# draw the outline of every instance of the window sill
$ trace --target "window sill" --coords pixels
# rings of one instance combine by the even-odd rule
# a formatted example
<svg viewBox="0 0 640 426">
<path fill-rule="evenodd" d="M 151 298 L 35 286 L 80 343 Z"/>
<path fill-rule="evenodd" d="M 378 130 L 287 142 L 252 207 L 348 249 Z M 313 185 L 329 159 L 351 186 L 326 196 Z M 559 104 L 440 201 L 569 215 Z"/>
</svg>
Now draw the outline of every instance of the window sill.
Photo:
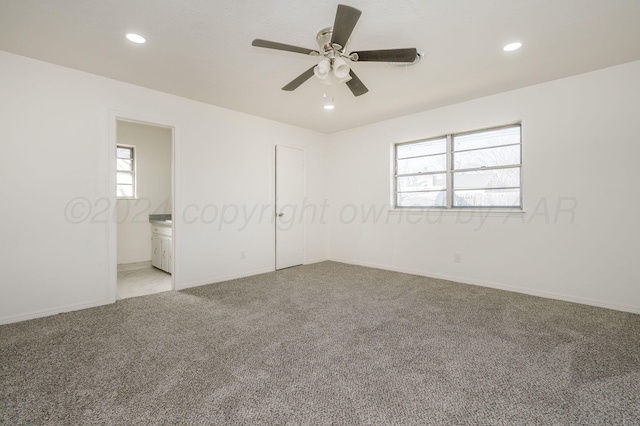
<svg viewBox="0 0 640 426">
<path fill-rule="evenodd" d="M 450 209 L 442 208 L 392 208 L 387 211 L 393 214 L 424 214 L 426 213 L 434 215 L 462 215 L 473 216 L 475 215 L 484 217 L 491 216 L 499 216 L 503 217 L 509 215 L 518 215 L 525 214 L 526 210 L 520 209 L 486 208 L 454 208 Z"/>
</svg>

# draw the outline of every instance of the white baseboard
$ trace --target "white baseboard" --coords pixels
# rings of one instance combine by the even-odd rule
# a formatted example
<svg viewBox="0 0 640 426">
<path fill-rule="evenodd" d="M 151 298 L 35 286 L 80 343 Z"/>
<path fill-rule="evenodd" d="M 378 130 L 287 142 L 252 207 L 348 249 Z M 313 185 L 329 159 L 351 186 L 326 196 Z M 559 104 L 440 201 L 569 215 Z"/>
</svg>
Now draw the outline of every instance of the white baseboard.
<svg viewBox="0 0 640 426">
<path fill-rule="evenodd" d="M 24 321 L 54 315 L 61 313 L 75 311 L 115 303 L 115 301 L 110 301 L 106 300 L 104 301 L 86 302 L 38 311 L 31 312 L 14 316 L 0 317 L 0 325 Z M 195 287 L 247 277 L 275 271 L 275 267 L 254 270 L 246 272 L 222 276 L 200 281 L 183 284 L 176 283 L 176 290 L 182 290 Z M 125 269 L 120 269 L 121 265 L 118 265 L 120 270 L 132 270 L 147 267 L 151 267 L 150 262 L 140 262 L 133 264 L 124 264 Z M 313 259 L 307 260 L 305 264 L 319 263 L 328 259 Z"/>
<path fill-rule="evenodd" d="M 470 279 L 463 277 L 451 276 L 406 268 L 342 258 L 335 258 L 331 259 L 318 259 L 306 260 L 306 264 L 319 263 L 327 260 L 344 263 L 416 275 L 442 279 L 450 281 L 525 294 L 546 298 L 570 302 L 631 313 L 640 314 L 640 307 L 615 304 L 603 301 L 566 295 L 558 293 L 542 291 Z M 74 311 L 96 307 L 112 303 L 107 300 L 101 301 L 85 302 L 11 316 L 0 317 L 0 325 L 24 321 Z M 246 272 L 217 277 L 201 281 L 188 283 L 180 285 L 176 282 L 176 290 L 181 290 L 256 275 L 275 271 L 275 268 L 264 268 Z"/>
<path fill-rule="evenodd" d="M 33 319 L 45 317 L 73 311 L 81 310 L 105 305 L 112 303 L 107 300 L 102 301 L 85 302 L 38 311 L 33 311 L 28 313 L 5 317 L 0 318 L 0 325 L 25 321 Z"/>
<path fill-rule="evenodd" d="M 176 283 L 176 290 L 182 290 L 195 287 L 227 281 L 233 280 L 275 271 L 275 268 L 271 267 L 272 268 L 266 268 L 260 269 L 234 274 L 227 275 L 225 276 L 213 277 L 209 279 L 187 283 L 182 284 Z"/>
<path fill-rule="evenodd" d="M 318 263 L 324 262 L 330 260 L 326 258 L 316 258 L 314 259 L 305 259 L 304 265 L 308 265 Z"/>
<path fill-rule="evenodd" d="M 176 284 L 176 290 L 182 290 L 195 287 L 227 281 L 261 274 L 275 271 L 275 267 L 270 268 L 265 268 L 237 274 L 233 274 L 219 277 L 212 278 L 207 280 L 192 282 L 180 285 Z M 329 259 L 323 258 L 316 258 L 314 259 L 306 259 L 303 265 L 308 265 L 327 261 Z"/>
<path fill-rule="evenodd" d="M 493 283 L 461 277 L 452 276 L 407 268 L 402 268 L 389 265 L 379 264 L 351 259 L 335 258 L 329 260 L 337 262 L 380 269 L 446 280 L 466 284 L 474 285 L 524 294 L 545 298 L 581 304 L 625 312 L 640 314 L 640 307 L 635 306 L 613 304 L 608 302 L 593 299 L 577 297 L 564 294 L 537 290 L 528 288 L 516 287 L 508 285 Z"/>
<path fill-rule="evenodd" d="M 135 270 L 143 269 L 147 269 L 152 267 L 151 262 L 151 260 L 147 261 L 139 262 L 134 263 L 120 264 L 117 265 L 117 271 L 119 272 Z"/>
</svg>

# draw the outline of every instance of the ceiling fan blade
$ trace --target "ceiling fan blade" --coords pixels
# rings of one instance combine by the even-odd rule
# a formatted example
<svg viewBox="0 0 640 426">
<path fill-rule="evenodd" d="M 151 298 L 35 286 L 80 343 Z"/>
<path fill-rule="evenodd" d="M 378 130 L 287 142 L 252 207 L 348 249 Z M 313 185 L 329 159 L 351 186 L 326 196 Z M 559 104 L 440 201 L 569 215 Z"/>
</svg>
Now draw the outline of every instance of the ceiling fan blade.
<svg viewBox="0 0 640 426">
<path fill-rule="evenodd" d="M 287 91 L 292 91 L 299 87 L 299 86 L 305 82 L 314 75 L 314 71 L 315 65 L 309 69 L 293 80 L 281 89 Z"/>
<path fill-rule="evenodd" d="M 394 62 L 405 62 L 409 63 L 415 61 L 417 56 L 417 48 L 407 48 L 405 49 L 373 50 L 367 51 L 351 52 L 358 55 L 358 61 Z"/>
<path fill-rule="evenodd" d="M 275 42 L 270 41 L 261 39 L 256 39 L 252 41 L 252 46 L 272 49 L 304 54 L 313 55 L 319 55 L 318 51 L 306 48 Z"/>
<path fill-rule="evenodd" d="M 346 84 L 355 96 L 360 96 L 368 92 L 367 88 L 351 69 L 349 74 L 351 78 Z"/>
<path fill-rule="evenodd" d="M 356 25 L 362 12 L 360 10 L 344 5 L 338 5 L 335 21 L 333 26 L 331 44 L 337 44 L 344 48 L 350 37 L 352 32 Z"/>
</svg>

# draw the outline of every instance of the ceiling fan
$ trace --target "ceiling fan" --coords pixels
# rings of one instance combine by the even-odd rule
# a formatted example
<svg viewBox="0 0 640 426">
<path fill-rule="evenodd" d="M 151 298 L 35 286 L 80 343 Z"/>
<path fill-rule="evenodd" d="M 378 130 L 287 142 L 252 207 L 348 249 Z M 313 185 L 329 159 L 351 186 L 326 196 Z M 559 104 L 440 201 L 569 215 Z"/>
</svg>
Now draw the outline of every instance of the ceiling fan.
<svg viewBox="0 0 640 426">
<path fill-rule="evenodd" d="M 415 62 L 418 57 L 418 53 L 416 48 L 359 51 L 347 54 L 345 49 L 362 12 L 352 7 L 344 5 L 338 5 L 337 11 L 333 27 L 325 28 L 318 33 L 316 39 L 319 45 L 319 50 L 315 50 L 271 41 L 260 39 L 253 40 L 253 46 L 323 57 L 319 64 L 312 67 L 283 87 L 282 90 L 293 91 L 314 75 L 328 83 L 335 81 L 339 83 L 345 82 L 355 96 L 360 96 L 368 92 L 367 88 L 346 63 L 345 59 L 354 62 L 361 62 L 368 61 L 379 62 L 410 63 Z"/>
</svg>

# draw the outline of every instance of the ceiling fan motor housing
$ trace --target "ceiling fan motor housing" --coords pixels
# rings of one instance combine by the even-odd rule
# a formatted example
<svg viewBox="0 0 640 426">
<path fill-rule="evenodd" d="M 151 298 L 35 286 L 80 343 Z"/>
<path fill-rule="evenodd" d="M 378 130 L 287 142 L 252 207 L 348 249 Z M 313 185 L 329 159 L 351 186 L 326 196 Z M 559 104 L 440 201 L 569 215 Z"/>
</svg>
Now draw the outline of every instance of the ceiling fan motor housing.
<svg viewBox="0 0 640 426">
<path fill-rule="evenodd" d="M 331 44 L 331 40 L 333 32 L 333 27 L 328 27 L 318 32 L 316 39 L 320 49 L 320 52 L 325 56 L 331 52 L 333 52 L 333 47 Z"/>
</svg>

